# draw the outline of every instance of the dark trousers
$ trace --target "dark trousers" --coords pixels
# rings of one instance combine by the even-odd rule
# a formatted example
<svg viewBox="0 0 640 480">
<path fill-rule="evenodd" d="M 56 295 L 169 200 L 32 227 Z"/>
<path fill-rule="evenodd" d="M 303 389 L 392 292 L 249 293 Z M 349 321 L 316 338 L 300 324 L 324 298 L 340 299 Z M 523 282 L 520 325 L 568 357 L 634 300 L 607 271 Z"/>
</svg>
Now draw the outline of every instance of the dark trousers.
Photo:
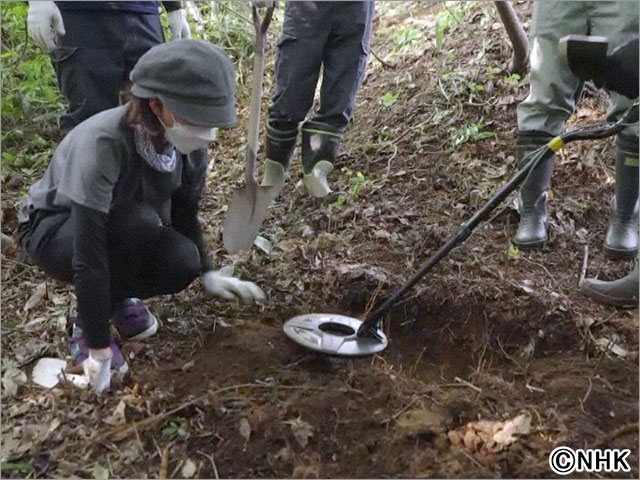
<svg viewBox="0 0 640 480">
<path fill-rule="evenodd" d="M 178 293 L 187 287 L 201 272 L 200 254 L 194 242 L 172 228 L 162 225 L 159 216 L 151 207 L 144 205 L 130 205 L 125 208 L 120 208 L 110 214 L 107 229 L 108 261 L 111 280 L 111 303 L 114 308 L 124 299 L 131 297 L 146 298 L 158 295 Z M 67 211 L 55 213 L 36 211 L 29 222 L 21 225 L 20 233 L 22 246 L 32 260 L 50 276 L 69 283 L 73 282 L 74 225 L 75 217 Z"/>
<path fill-rule="evenodd" d="M 312 105 L 320 71 L 324 68 L 319 108 L 312 118 L 314 122 L 329 125 L 332 131 L 343 131 L 351 118 L 357 92 L 364 78 L 369 49 L 374 12 L 374 2 L 348 2 L 306 1 L 302 2 L 287 2 L 282 32 L 279 42 L 276 66 L 276 87 L 269 110 L 269 122 L 275 128 L 285 131 L 297 128 L 298 124 L 304 120 Z"/>
<path fill-rule="evenodd" d="M 58 87 L 68 102 L 67 111 L 60 117 L 60 130 L 65 134 L 82 121 L 97 113 L 118 106 L 120 92 L 129 80 L 129 74 L 138 59 L 152 47 L 163 42 L 164 38 L 159 15 L 128 12 L 108 11 L 62 11 L 66 34 L 61 40 L 61 45 L 51 53 L 51 60 L 57 76 Z"/>
</svg>

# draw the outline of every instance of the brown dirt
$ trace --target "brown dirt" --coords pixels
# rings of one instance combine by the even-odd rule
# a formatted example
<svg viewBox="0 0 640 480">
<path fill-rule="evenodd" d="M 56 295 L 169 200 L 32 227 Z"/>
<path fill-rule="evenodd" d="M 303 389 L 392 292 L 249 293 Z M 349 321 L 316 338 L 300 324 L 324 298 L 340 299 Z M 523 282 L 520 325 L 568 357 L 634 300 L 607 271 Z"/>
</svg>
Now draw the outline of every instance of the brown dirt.
<svg viewBox="0 0 640 480">
<path fill-rule="evenodd" d="M 638 313 L 599 305 L 581 296 L 577 287 L 586 246 L 589 253 L 588 274 L 617 279 L 629 265 L 607 261 L 601 251 L 613 174 L 612 142 L 571 145 L 557 162 L 551 202 L 551 240 L 542 251 L 509 256 L 508 247 L 519 218 L 510 201 L 498 209 L 494 218 L 445 259 L 387 316 L 383 327 L 390 340 L 387 350 L 368 358 L 331 357 L 308 351 L 286 339 L 281 324 L 296 314 L 328 311 L 357 316 L 392 293 L 514 170 L 515 104 L 527 94 L 526 81 L 514 86 L 503 82 L 509 51 L 490 4 L 470 6 L 463 26 L 455 24 L 445 38 L 446 55 L 433 46 L 433 16 L 443 5 L 412 4 L 406 9 L 379 16 L 373 50 L 396 68 L 385 68 L 374 58 L 358 100 L 356 120 L 349 130 L 333 179 L 336 190 L 348 192 L 359 170 L 369 182 L 340 204 L 337 194 L 324 201 L 309 199 L 295 184 L 301 173 L 298 161 L 261 234 L 275 245 L 270 255 L 258 250 L 231 258 L 219 250 L 219 264 L 234 262 L 240 275 L 260 281 L 270 298 L 263 308 L 241 307 L 202 297 L 198 282 L 179 295 L 149 301 L 163 324 L 158 334 L 146 342 L 126 345 L 132 373 L 103 398 L 66 386 L 46 392 L 25 384 L 10 398 L 3 393 L 3 449 L 9 461 L 29 463 L 37 477 L 95 476 L 96 465 L 121 478 L 179 477 L 186 461 L 195 463 L 195 477 L 275 478 L 494 477 L 549 477 L 548 455 L 555 446 L 631 448 L 631 473 L 614 475 L 638 478 Z M 8 363 L 27 372 L 39 356 L 65 356 L 63 334 L 56 330 L 56 317 L 73 318 L 68 287 L 51 282 L 47 296 L 26 314 L 22 307 L 44 276 L 13 252 L 3 253 L 3 372 Z M 202 210 L 211 244 L 220 245 L 221 205 L 242 176 L 242 132 L 223 132 Z M 447 433 L 474 420 L 505 420 L 525 412 L 533 419 L 531 432 L 499 452 L 473 451 L 451 443 Z M 480 122 L 497 136 L 451 150 L 451 131 L 470 121 Z M 425 37 L 422 45 L 399 54 L 390 34 L 406 24 L 417 25 Z M 606 97 L 590 92 L 574 122 L 601 120 Z M 486 89 L 470 102 L 467 83 L 482 83 Z M 393 90 L 398 102 L 385 108 L 380 97 Z M 470 191 L 479 190 L 479 205 L 469 205 Z M 626 350 L 625 357 L 612 354 L 614 344 Z M 122 402 L 125 418 L 112 417 Z M 610 348 L 598 348 L 597 340 L 605 338 Z M 497 68 L 494 78 L 487 77 L 488 66 Z M 522 18 L 530 6 L 517 5 Z M 6 476 L 27 476 L 18 472 L 2 472 Z M 12 209 L 3 195 L 3 211 Z"/>
</svg>

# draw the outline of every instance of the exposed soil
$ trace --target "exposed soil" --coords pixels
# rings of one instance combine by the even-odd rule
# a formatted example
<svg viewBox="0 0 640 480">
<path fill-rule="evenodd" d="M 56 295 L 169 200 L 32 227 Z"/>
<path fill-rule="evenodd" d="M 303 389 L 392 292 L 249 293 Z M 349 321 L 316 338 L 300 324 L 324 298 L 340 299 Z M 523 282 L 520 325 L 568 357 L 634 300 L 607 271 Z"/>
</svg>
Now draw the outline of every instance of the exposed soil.
<svg viewBox="0 0 640 480">
<path fill-rule="evenodd" d="M 485 3 L 470 6 L 462 24 L 453 23 L 441 51 L 433 43 L 434 16 L 445 7 L 425 2 L 386 12 L 377 19 L 373 49 L 389 66 L 371 58 L 368 76 L 359 95 L 356 114 L 332 178 L 336 192 L 324 201 L 309 199 L 297 183 L 302 171 L 298 159 L 260 234 L 274 245 L 270 254 L 257 249 L 232 257 L 218 250 L 219 265 L 235 263 L 236 273 L 259 282 L 270 296 L 265 307 L 242 307 L 202 296 L 199 281 L 178 295 L 148 301 L 163 325 L 155 337 L 125 346 L 132 372 L 102 398 L 65 384 L 47 392 L 26 381 L 10 397 L 3 388 L 3 459 L 32 465 L 32 471 L 3 471 L 5 477 L 97 477 L 96 464 L 116 478 L 181 477 L 192 462 L 194 477 L 205 478 L 551 477 L 547 456 L 555 446 L 630 448 L 630 473 L 592 475 L 638 478 L 638 311 L 602 306 L 581 295 L 577 286 L 588 251 L 588 275 L 612 280 L 626 273 L 631 265 L 607 260 L 601 249 L 614 182 L 612 141 L 570 145 L 556 163 L 550 202 L 551 239 L 541 252 L 509 252 L 519 217 L 511 200 L 497 209 L 492 219 L 433 269 L 383 321 L 390 345 L 378 355 L 362 358 L 332 357 L 308 351 L 290 341 L 282 332 L 283 322 L 295 315 L 312 312 L 333 312 L 360 317 L 394 292 L 515 170 L 516 104 L 527 95 L 527 81 L 511 84 L 504 81 L 510 50 L 492 5 Z M 66 356 L 62 323 L 74 317 L 71 288 L 51 281 L 44 299 L 25 313 L 23 307 L 45 276 L 13 250 L 2 252 L 3 374 L 11 367 L 28 373 L 39 356 Z M 221 245 L 222 207 L 242 178 L 243 131 L 222 132 L 201 211 L 211 245 Z M 532 420 L 530 432 L 498 452 L 452 443 L 450 432 L 477 420 L 505 421 L 524 413 Z M 589 88 L 570 127 L 603 119 L 607 97 Z M 496 136 L 451 148 L 453 130 L 477 121 Z M 408 24 L 422 32 L 422 42 L 401 52 L 392 34 Z M 2 200 L 5 233 L 17 235 L 8 222 L 19 189 L 8 190 Z M 392 91 L 398 101 L 386 107 L 380 98 Z M 485 86 L 470 99 L 469 81 Z M 529 16 L 530 4 L 516 5 L 521 18 Z"/>
</svg>

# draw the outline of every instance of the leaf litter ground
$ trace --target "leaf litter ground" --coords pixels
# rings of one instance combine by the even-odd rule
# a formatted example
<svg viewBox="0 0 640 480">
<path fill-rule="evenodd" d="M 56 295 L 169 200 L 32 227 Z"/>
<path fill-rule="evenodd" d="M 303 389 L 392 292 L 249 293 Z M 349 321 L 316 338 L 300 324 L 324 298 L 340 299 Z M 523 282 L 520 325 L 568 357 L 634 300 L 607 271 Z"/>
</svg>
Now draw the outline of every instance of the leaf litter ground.
<svg viewBox="0 0 640 480">
<path fill-rule="evenodd" d="M 297 314 L 328 311 L 357 316 L 384 300 L 514 172 L 515 106 L 527 93 L 526 81 L 505 82 L 509 47 L 491 4 L 466 5 L 462 22 L 451 21 L 439 50 L 432 39 L 438 16 L 454 15 L 450 5 L 424 3 L 387 7 L 377 20 L 373 49 L 382 62 L 373 58 L 332 180 L 336 192 L 324 201 L 308 198 L 300 185 L 299 150 L 287 185 L 264 223 L 262 248 L 231 257 L 217 249 L 219 265 L 234 263 L 237 273 L 262 284 L 270 297 L 265 307 L 243 307 L 204 297 L 198 281 L 181 294 L 148 302 L 163 326 L 149 341 L 125 345 L 132 372 L 102 398 L 64 383 L 49 391 L 33 385 L 29 377 L 36 360 L 44 356 L 65 358 L 64 326 L 75 316 L 72 289 L 47 279 L 12 248 L 2 254 L 2 472 L 5 477 L 169 478 L 174 477 L 549 477 L 548 454 L 555 446 L 631 448 L 629 477 L 638 477 L 638 313 L 601 306 L 581 296 L 577 286 L 588 253 L 587 275 L 611 280 L 626 272 L 630 265 L 605 259 L 601 247 L 614 183 L 612 141 L 569 146 L 556 162 L 550 202 L 552 239 L 542 251 L 529 253 L 509 248 L 519 221 L 512 200 L 497 209 L 492 219 L 431 272 L 408 297 L 391 311 L 383 326 L 391 341 L 385 352 L 370 358 L 350 359 L 313 354 L 290 342 L 281 331 L 283 322 Z M 241 128 L 222 133 L 215 148 L 201 215 L 210 245 L 220 245 L 224 203 L 242 179 L 244 134 Z M 589 88 L 571 125 L 602 120 L 607 97 Z M 3 232 L 16 237 L 14 205 L 19 189 L 3 189 Z M 516 424 L 530 426 L 506 444 L 495 444 L 493 432 Z M 241 117 L 246 120 L 247 105 L 239 105 Z M 518 4 L 522 19 L 530 7 Z"/>
</svg>

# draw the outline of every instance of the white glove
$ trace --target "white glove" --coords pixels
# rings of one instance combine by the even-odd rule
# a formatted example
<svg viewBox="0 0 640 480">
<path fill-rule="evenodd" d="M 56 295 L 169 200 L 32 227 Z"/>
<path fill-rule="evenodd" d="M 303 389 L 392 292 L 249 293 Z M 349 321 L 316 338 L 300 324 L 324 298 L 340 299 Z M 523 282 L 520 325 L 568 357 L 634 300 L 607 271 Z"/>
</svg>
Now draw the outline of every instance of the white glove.
<svg viewBox="0 0 640 480">
<path fill-rule="evenodd" d="M 233 266 L 229 266 L 217 271 L 212 270 L 204 273 L 202 279 L 205 291 L 210 294 L 222 297 L 229 300 L 240 299 L 246 304 L 265 301 L 265 294 L 257 285 L 252 282 L 240 280 L 232 277 L 233 271 Z"/>
<path fill-rule="evenodd" d="M 112 352 L 110 347 L 100 349 L 89 349 L 89 357 L 82 363 L 83 367 L 84 373 L 93 389 L 99 394 L 109 388 L 111 377 L 111 364 Z"/>
<path fill-rule="evenodd" d="M 65 30 L 62 17 L 60 11 L 53 1 L 30 1 L 27 17 L 27 28 L 30 38 L 42 49 L 47 52 L 50 52 L 56 48 L 59 38 L 65 35 Z"/>
<path fill-rule="evenodd" d="M 171 40 L 183 39 L 191 37 L 190 28 L 187 19 L 187 15 L 185 10 L 181 8 L 177 10 L 172 11 L 167 14 L 167 17 L 171 34 Z"/>
</svg>

